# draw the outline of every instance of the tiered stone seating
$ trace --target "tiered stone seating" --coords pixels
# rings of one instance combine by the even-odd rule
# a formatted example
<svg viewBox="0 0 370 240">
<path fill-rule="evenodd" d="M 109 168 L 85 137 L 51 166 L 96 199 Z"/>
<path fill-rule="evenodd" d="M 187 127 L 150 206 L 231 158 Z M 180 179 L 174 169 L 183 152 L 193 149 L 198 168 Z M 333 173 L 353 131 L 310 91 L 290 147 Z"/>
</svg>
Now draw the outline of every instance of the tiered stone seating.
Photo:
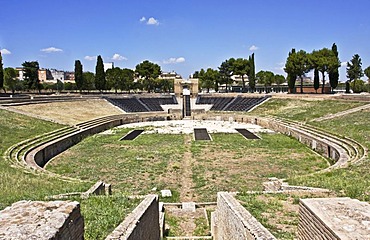
<svg viewBox="0 0 370 240">
<path fill-rule="evenodd" d="M 122 109 L 127 112 L 148 112 L 151 110 L 136 98 L 106 98 L 109 102 L 118 107 Z"/>
<path fill-rule="evenodd" d="M 138 99 L 147 106 L 150 110 L 151 111 L 163 111 L 163 108 L 160 106 L 162 105 L 175 104 L 177 104 L 177 101 L 175 97 L 170 97 L 172 98 L 167 97 L 151 98 L 147 97 L 143 97 Z"/>
<path fill-rule="evenodd" d="M 177 104 L 177 99 L 173 96 L 171 97 L 143 97 L 121 98 L 106 98 L 109 102 L 127 112 L 141 112 L 160 111 L 164 111 L 161 105 L 173 104 Z"/>
<path fill-rule="evenodd" d="M 233 97 L 210 97 L 198 96 L 198 98 L 196 102 L 196 104 L 211 104 L 213 105 L 211 109 L 212 110 L 218 111 L 222 111 L 224 107 L 225 107 L 235 98 Z"/>
<path fill-rule="evenodd" d="M 246 97 L 242 97 L 238 96 L 231 104 L 225 107 L 224 111 L 248 111 L 254 107 L 255 106 L 261 103 L 267 99 L 269 97 L 252 98 Z"/>
<path fill-rule="evenodd" d="M 261 103 L 266 100 L 269 96 L 261 97 L 244 97 L 240 96 L 234 97 L 212 97 L 198 96 L 196 103 L 197 104 L 213 104 L 212 108 L 209 110 L 224 111 L 247 111 L 251 109 L 255 106 Z"/>
</svg>

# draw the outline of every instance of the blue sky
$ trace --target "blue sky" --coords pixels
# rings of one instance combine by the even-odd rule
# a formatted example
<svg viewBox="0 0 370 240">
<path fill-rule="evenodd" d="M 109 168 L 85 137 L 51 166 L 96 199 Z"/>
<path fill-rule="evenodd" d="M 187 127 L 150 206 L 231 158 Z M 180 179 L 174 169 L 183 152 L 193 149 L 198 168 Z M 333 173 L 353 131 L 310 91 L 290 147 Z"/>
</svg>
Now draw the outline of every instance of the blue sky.
<svg viewBox="0 0 370 240">
<path fill-rule="evenodd" d="M 344 62 L 349 61 L 354 54 L 358 53 L 362 59 L 364 69 L 370 65 L 370 19 L 369 14 L 370 0 L 263 0 L 257 1 L 243 0 L 187 0 L 128 1 L 124 0 L 87 1 L 67 0 L 0 0 L 0 48 L 2 52 L 4 66 L 18 67 L 25 61 L 37 60 L 42 68 L 54 68 L 73 71 L 75 59 L 81 60 L 85 71 L 95 71 L 96 56 L 101 55 L 105 62 L 114 62 L 115 66 L 133 68 L 145 59 L 158 63 L 164 72 L 174 70 L 186 78 L 196 70 L 209 67 L 216 68 L 225 60 L 231 57 L 240 57 L 247 58 L 254 51 L 257 70 L 268 70 L 280 74 L 284 73 L 282 69 L 291 48 L 302 49 L 310 52 L 314 49 L 330 48 L 335 41 L 338 47 L 340 60 Z M 340 80 L 346 80 L 345 67 L 341 67 Z"/>
</svg>

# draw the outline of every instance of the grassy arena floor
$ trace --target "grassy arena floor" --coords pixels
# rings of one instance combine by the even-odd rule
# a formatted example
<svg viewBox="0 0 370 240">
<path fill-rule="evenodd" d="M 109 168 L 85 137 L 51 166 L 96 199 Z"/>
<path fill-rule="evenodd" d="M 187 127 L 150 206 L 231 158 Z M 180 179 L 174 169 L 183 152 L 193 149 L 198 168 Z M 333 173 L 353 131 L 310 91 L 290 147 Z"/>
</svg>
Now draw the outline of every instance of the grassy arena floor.
<svg viewBox="0 0 370 240">
<path fill-rule="evenodd" d="M 170 189 L 174 192 L 180 192 L 176 196 L 181 196 L 184 184 L 190 183 L 192 190 L 192 199 L 198 201 L 215 201 L 217 191 L 236 191 L 261 190 L 263 181 L 272 176 L 276 176 L 282 178 L 314 172 L 327 166 L 326 160 L 295 140 L 280 134 L 261 134 L 262 140 L 245 140 L 240 134 L 212 134 L 213 141 L 191 141 L 188 149 L 184 143 L 185 135 L 155 134 L 143 134 L 133 141 L 119 141 L 120 137 L 126 134 L 131 129 L 117 129 L 113 135 L 99 134 L 88 138 L 57 157 L 47 165 L 47 170 L 68 176 L 95 181 L 101 179 L 112 184 L 116 190 L 132 194 L 148 194 L 154 187 L 158 191 L 164 189 Z M 192 156 L 190 169 L 186 169 L 184 162 L 185 151 L 190 151 Z M 181 178 L 187 170 L 192 171 L 188 179 Z M 180 199 L 170 199 L 175 201 Z"/>
</svg>

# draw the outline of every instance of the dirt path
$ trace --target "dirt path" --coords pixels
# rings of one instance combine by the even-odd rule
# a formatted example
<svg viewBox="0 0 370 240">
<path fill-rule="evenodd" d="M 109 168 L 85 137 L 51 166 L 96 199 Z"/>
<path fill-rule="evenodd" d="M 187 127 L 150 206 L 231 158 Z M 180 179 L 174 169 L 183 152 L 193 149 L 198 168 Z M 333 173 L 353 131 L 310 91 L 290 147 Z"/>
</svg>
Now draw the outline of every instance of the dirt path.
<svg viewBox="0 0 370 240">
<path fill-rule="evenodd" d="M 187 202 L 191 201 L 196 202 L 197 199 L 194 195 L 193 187 L 192 172 L 192 164 L 194 160 L 192 157 L 191 148 L 192 135 L 188 134 L 186 134 L 184 140 L 185 151 L 181 165 L 183 170 L 181 179 L 182 187 L 180 191 L 180 201 L 183 202 Z"/>
<path fill-rule="evenodd" d="M 339 117 L 353 113 L 360 111 L 367 110 L 365 109 L 370 109 L 370 104 L 366 104 L 368 105 L 365 105 L 357 107 L 347 110 L 333 114 L 326 115 L 322 117 L 314 119 L 310 120 L 318 122 L 328 120 Z"/>
</svg>

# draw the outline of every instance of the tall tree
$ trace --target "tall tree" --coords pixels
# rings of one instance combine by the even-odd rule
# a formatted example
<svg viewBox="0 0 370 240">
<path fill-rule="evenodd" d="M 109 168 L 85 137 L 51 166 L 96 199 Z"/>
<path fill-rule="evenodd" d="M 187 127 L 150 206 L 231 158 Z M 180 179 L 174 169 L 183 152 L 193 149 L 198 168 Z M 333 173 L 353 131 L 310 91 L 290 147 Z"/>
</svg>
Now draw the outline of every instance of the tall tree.
<svg viewBox="0 0 370 240">
<path fill-rule="evenodd" d="M 368 67 L 364 70 L 364 73 L 368 79 L 369 85 L 370 83 L 370 66 Z"/>
<path fill-rule="evenodd" d="M 226 60 L 223 62 L 221 64 L 219 68 L 220 84 L 225 84 L 226 92 L 228 92 L 228 86 L 232 84 L 233 83 L 233 79 L 231 77 L 233 73 L 233 61 L 235 61 L 236 60 L 232 58 L 228 60 Z"/>
<path fill-rule="evenodd" d="M 2 87 L 5 93 L 4 80 L 4 72 L 2 60 L 1 50 L 0 53 L 0 90 Z"/>
<path fill-rule="evenodd" d="M 23 66 L 24 76 L 24 80 L 26 87 L 27 90 L 34 89 L 38 89 L 40 92 L 40 83 L 38 77 L 39 64 L 37 61 L 33 61 L 29 62 L 25 61 L 22 65 Z"/>
<path fill-rule="evenodd" d="M 329 70 L 329 79 L 330 85 L 333 91 L 338 85 L 339 79 L 339 72 L 338 68 L 340 67 L 340 63 L 338 55 L 339 55 L 338 52 L 337 47 L 335 43 L 333 43 L 331 51 L 333 52 L 336 59 L 336 64 L 335 66 L 333 62 L 333 64 Z"/>
<path fill-rule="evenodd" d="M 119 67 L 114 67 L 116 68 L 109 69 L 106 71 L 106 75 L 107 85 L 108 89 L 112 88 L 116 91 L 114 92 L 117 93 L 117 90 L 122 88 L 123 83 L 122 85 L 123 80 L 122 71 Z"/>
<path fill-rule="evenodd" d="M 316 67 L 314 70 L 314 88 L 317 94 L 317 90 L 318 90 L 320 86 L 319 75 L 319 71 Z"/>
<path fill-rule="evenodd" d="M 13 68 L 9 67 L 4 69 L 4 90 L 5 92 L 5 87 L 11 90 L 13 95 L 16 89 L 16 83 L 17 85 L 16 78 L 16 70 Z"/>
<path fill-rule="evenodd" d="M 310 62 L 309 55 L 303 50 L 296 52 L 293 48 L 291 52 L 290 52 L 284 69 L 287 73 L 289 77 L 288 80 L 289 87 L 291 90 L 291 92 L 294 92 L 295 80 L 296 76 L 300 77 L 301 82 L 300 86 L 300 90 L 302 94 L 303 92 L 303 78 L 307 72 L 309 72 L 311 64 Z"/>
<path fill-rule="evenodd" d="M 239 58 L 235 60 L 233 64 L 233 72 L 236 76 L 237 75 L 241 76 L 242 80 L 243 91 L 245 88 L 245 78 L 243 77 L 249 73 L 249 69 L 250 67 L 249 63 L 247 59 Z"/>
<path fill-rule="evenodd" d="M 157 64 L 151 62 L 147 60 L 146 60 L 141 63 L 137 65 L 136 66 L 135 71 L 137 74 L 142 80 L 143 85 L 145 89 L 149 92 L 152 92 L 154 89 L 154 80 L 158 78 L 161 73 L 161 67 Z"/>
<path fill-rule="evenodd" d="M 351 62 L 347 62 L 347 77 L 348 77 L 350 82 L 359 79 L 363 76 L 362 63 L 360 56 L 357 54 L 355 54 L 350 61 Z M 355 87 L 355 83 L 353 87 L 354 89 Z"/>
<path fill-rule="evenodd" d="M 101 93 L 106 87 L 106 79 L 105 74 L 103 61 L 101 56 L 99 55 L 97 58 L 97 62 L 95 72 L 95 85 L 96 89 L 98 89 Z"/>
<path fill-rule="evenodd" d="M 286 82 L 286 78 L 282 75 L 276 74 L 274 79 L 274 83 L 278 85 L 279 86 L 284 83 Z"/>
<path fill-rule="evenodd" d="M 368 79 L 368 92 L 370 92 L 370 66 L 368 67 L 364 70 L 364 72 Z"/>
<path fill-rule="evenodd" d="M 249 79 L 249 86 L 252 90 L 252 92 L 254 91 L 255 87 L 256 74 L 255 73 L 255 66 L 254 53 L 252 53 L 252 54 L 249 58 L 249 64 L 250 64 L 248 77 Z"/>
<path fill-rule="evenodd" d="M 83 72 L 83 76 L 84 82 L 83 89 L 87 90 L 88 92 L 92 90 L 93 90 L 97 89 L 95 87 L 95 77 L 94 73 L 90 72 Z"/>
<path fill-rule="evenodd" d="M 316 68 L 321 72 L 322 76 L 322 93 L 324 93 L 325 81 L 325 73 L 329 73 L 332 69 L 338 68 L 338 60 L 333 51 L 327 48 L 324 48 L 320 50 L 315 50 L 312 52 L 312 56 L 311 60 L 314 62 L 315 69 Z"/>
<path fill-rule="evenodd" d="M 121 72 L 122 76 L 122 81 L 123 79 L 122 85 L 120 87 L 121 90 L 125 90 L 130 92 L 134 87 L 134 71 L 130 69 L 126 68 L 123 68 Z"/>
<path fill-rule="evenodd" d="M 75 63 L 75 71 L 74 69 L 75 75 L 75 81 L 77 88 L 81 93 L 82 90 L 84 85 L 83 76 L 83 67 L 80 61 L 81 60 L 76 60 Z"/>
<path fill-rule="evenodd" d="M 202 88 L 207 89 L 207 94 L 212 88 L 215 89 L 216 87 L 216 83 L 219 78 L 219 73 L 218 71 L 211 68 L 208 68 L 207 71 L 204 71 L 203 68 L 200 72 L 200 84 Z"/>
<path fill-rule="evenodd" d="M 270 86 L 271 86 L 275 79 L 274 73 L 270 71 L 266 71 L 260 70 L 256 75 L 256 77 L 258 84 L 261 84 L 265 86 L 265 87 Z"/>
</svg>

